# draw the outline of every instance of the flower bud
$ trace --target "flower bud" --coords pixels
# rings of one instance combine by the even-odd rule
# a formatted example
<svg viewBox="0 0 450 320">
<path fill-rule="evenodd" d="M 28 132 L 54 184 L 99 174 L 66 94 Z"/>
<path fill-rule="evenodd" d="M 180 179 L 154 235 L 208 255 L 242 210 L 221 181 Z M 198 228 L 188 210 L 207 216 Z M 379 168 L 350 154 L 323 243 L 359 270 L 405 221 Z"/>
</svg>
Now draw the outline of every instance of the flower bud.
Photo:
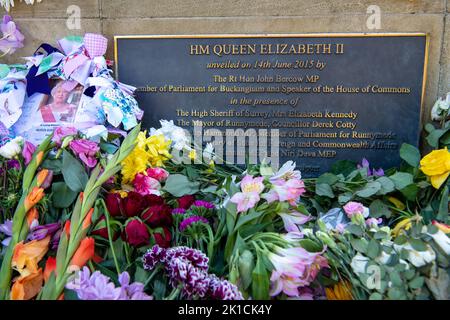
<svg viewBox="0 0 450 320">
<path fill-rule="evenodd" d="M 150 236 L 146 225 L 142 222 L 138 220 L 134 219 L 135 220 L 132 220 L 126 225 L 125 230 L 125 239 L 127 243 L 134 247 L 139 247 L 144 246 L 149 244 Z"/>
<path fill-rule="evenodd" d="M 337 245 L 335 241 L 326 233 L 321 231 L 317 231 L 316 234 L 317 237 L 324 243 L 329 247 L 333 249 L 337 248 Z"/>
<path fill-rule="evenodd" d="M 254 257 L 254 256 L 251 251 L 247 250 L 245 250 L 239 257 L 238 263 L 239 269 L 239 273 L 241 277 L 244 288 L 248 288 L 251 283 L 252 279 L 252 273 L 255 266 Z"/>
</svg>

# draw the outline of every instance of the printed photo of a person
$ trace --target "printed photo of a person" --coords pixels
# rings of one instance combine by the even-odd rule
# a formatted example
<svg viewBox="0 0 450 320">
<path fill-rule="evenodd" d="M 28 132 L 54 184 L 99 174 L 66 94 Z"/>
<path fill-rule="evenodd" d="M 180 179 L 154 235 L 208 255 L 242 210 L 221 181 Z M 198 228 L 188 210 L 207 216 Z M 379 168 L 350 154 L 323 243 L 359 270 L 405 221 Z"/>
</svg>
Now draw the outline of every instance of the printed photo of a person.
<svg viewBox="0 0 450 320">
<path fill-rule="evenodd" d="M 51 91 L 51 94 L 46 104 L 40 107 L 40 110 L 42 117 L 44 123 L 72 122 L 73 122 L 77 109 L 77 104 L 79 100 L 79 95 L 76 89 L 69 90 L 68 87 L 64 85 L 65 81 L 60 81 L 55 85 Z"/>
</svg>

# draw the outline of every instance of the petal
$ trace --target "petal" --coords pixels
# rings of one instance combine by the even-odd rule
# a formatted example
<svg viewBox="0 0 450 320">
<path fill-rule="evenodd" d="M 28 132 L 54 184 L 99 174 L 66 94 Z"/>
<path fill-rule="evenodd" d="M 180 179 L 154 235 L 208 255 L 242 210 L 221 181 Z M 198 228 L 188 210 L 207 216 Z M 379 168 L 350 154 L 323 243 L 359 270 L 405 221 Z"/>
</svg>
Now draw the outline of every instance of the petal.
<svg viewBox="0 0 450 320">
<path fill-rule="evenodd" d="M 441 186 L 447 179 L 450 174 L 450 171 L 447 172 L 439 175 L 437 175 L 431 176 L 430 180 L 434 188 L 439 189 Z"/>
</svg>

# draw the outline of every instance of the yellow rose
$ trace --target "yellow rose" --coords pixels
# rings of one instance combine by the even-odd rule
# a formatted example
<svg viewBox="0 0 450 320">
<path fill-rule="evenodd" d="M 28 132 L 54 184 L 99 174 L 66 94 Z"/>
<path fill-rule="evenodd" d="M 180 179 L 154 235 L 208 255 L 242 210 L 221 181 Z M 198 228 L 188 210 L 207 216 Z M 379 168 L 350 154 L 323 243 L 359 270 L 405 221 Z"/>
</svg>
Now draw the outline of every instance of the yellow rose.
<svg viewBox="0 0 450 320">
<path fill-rule="evenodd" d="M 450 174 L 450 154 L 446 148 L 442 149 L 433 151 L 427 155 L 420 161 L 421 169 L 424 173 L 430 177 L 431 183 L 436 189 L 439 189 L 441 185 L 445 182 Z"/>
</svg>

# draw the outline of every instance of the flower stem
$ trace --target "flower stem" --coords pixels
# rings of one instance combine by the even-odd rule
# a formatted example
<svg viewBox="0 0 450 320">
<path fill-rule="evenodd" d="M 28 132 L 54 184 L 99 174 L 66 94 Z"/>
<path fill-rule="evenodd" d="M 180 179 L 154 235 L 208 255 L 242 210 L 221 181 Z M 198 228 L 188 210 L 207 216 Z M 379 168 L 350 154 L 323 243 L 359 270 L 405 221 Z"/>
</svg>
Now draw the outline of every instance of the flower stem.
<svg viewBox="0 0 450 320">
<path fill-rule="evenodd" d="M 121 272 L 116 255 L 114 248 L 111 230 L 110 225 L 110 215 L 105 203 L 103 199 L 100 200 L 100 201 L 103 207 L 106 220 L 107 231 L 108 235 L 108 239 L 116 269 L 117 274 L 119 275 Z"/>
</svg>

